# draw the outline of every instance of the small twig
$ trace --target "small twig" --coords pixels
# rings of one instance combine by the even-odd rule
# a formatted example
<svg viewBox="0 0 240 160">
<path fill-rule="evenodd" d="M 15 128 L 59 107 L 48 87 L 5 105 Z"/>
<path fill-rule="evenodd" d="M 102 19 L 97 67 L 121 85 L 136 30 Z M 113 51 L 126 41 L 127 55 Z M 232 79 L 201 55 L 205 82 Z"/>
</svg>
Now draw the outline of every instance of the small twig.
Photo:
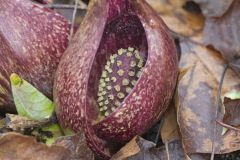
<svg viewBox="0 0 240 160">
<path fill-rule="evenodd" d="M 238 131 L 239 133 L 240 129 L 237 128 L 222 122 L 218 120 L 215 121 L 220 124 L 222 126 L 226 128 L 231 130 Z"/>
<path fill-rule="evenodd" d="M 70 33 L 70 38 L 71 40 L 73 35 L 74 29 L 74 27 L 76 15 L 79 2 L 79 0 L 75 0 L 75 4 L 73 13 L 72 18 L 71 28 Z"/>
<path fill-rule="evenodd" d="M 168 147 L 168 142 L 166 142 L 165 145 L 165 147 L 167 155 L 167 160 L 170 160 L 169 148 Z"/>
<path fill-rule="evenodd" d="M 169 29 L 171 34 L 176 37 L 180 39 L 181 40 L 186 40 L 196 45 L 203 46 L 205 47 L 205 45 L 201 43 L 194 40 L 193 40 L 187 36 L 184 35 L 176 32 L 170 29 Z"/>
<path fill-rule="evenodd" d="M 214 124 L 214 131 L 212 143 L 212 147 L 211 160 L 214 160 L 215 147 L 216 135 L 217 126 L 218 110 L 222 107 L 222 103 L 221 96 L 223 83 L 226 72 L 229 66 L 230 65 L 226 64 L 225 63 L 224 68 L 220 81 L 220 82 L 218 86 L 217 104 L 216 113 L 215 111 L 215 116 L 216 122 Z"/>
</svg>

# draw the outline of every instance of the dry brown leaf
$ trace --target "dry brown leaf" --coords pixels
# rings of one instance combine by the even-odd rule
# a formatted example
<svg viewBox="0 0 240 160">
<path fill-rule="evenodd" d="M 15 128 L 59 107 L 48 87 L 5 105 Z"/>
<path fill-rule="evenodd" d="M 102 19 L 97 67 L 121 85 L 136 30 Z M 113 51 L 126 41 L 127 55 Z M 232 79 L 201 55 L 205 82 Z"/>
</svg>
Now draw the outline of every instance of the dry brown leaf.
<svg viewBox="0 0 240 160">
<path fill-rule="evenodd" d="M 223 122 L 230 125 L 235 126 L 239 126 L 240 124 L 240 99 L 235 99 L 233 100 L 229 98 L 225 97 L 224 100 L 225 112 Z"/>
<path fill-rule="evenodd" d="M 33 137 L 25 136 L 15 133 L 8 133 L 0 135 L 0 159 L 3 160 L 68 160 L 68 158 L 69 152 L 65 149 L 63 147 L 52 145 L 54 146 L 49 147 L 43 144 L 39 143 L 37 143 L 35 139 Z"/>
<path fill-rule="evenodd" d="M 160 131 L 161 135 L 162 142 L 165 144 L 169 142 L 171 142 L 175 140 L 179 140 L 180 139 L 179 130 L 180 130 L 178 125 L 177 118 L 177 112 L 179 108 L 180 104 L 179 100 L 178 89 L 177 89 L 176 90 L 173 99 L 172 103 L 171 103 L 169 108 L 168 109 L 164 114 L 163 119 L 163 123 Z M 187 72 L 191 67 L 186 67 L 188 68 L 184 68 L 180 69 L 180 72 L 178 78 L 178 83 L 176 87 L 177 88 L 178 88 L 178 85 L 181 80 Z"/>
<path fill-rule="evenodd" d="M 200 154 L 199 153 L 195 154 L 188 155 L 189 157 L 189 159 L 187 160 L 210 160 L 210 156 L 212 155 L 208 154 Z"/>
<path fill-rule="evenodd" d="M 113 160 L 164 160 L 168 159 L 168 155 L 171 160 L 179 160 L 184 159 L 184 155 L 181 145 L 182 144 L 178 141 L 174 141 L 170 143 L 165 147 L 166 146 L 162 146 L 158 148 L 155 148 L 155 144 L 140 137 L 136 137 L 133 139 L 127 144 L 118 152 L 110 159 Z M 168 147 L 168 153 L 167 155 L 166 147 Z"/>
<path fill-rule="evenodd" d="M 178 132 L 179 128 L 177 122 L 177 118 L 176 111 L 174 103 L 172 103 L 168 109 L 164 114 L 163 120 L 163 124 L 161 128 L 161 136 L 163 143 L 164 143 L 178 139 L 179 139 L 179 135 Z"/>
<path fill-rule="evenodd" d="M 185 3 L 188 0 L 146 0 L 158 13 L 163 14 L 168 14 L 174 10 L 178 8 L 178 9 L 182 7 Z"/>
<path fill-rule="evenodd" d="M 192 36 L 197 34 L 202 30 L 204 23 L 204 18 L 201 14 L 191 13 L 184 10 L 183 7 L 186 1 L 187 0 L 147 0 L 147 1 L 159 14 L 170 29 L 182 35 L 188 36 Z"/>
<path fill-rule="evenodd" d="M 212 153 L 212 141 L 214 136 L 215 116 L 217 105 L 216 101 L 218 84 L 223 70 L 223 66 L 224 62 L 219 55 L 219 54 L 204 47 L 199 46 L 189 43 L 182 43 L 183 52 L 182 57 L 180 64 L 181 67 L 194 66 L 188 72 L 182 79 L 179 84 L 179 88 L 180 106 L 178 113 L 178 121 L 180 128 L 183 142 L 186 153 Z M 237 136 L 229 135 L 221 136 L 222 128 L 221 126 L 217 125 L 216 149 L 216 153 L 229 152 L 235 150 L 240 147 L 239 145 L 235 147 L 228 145 L 239 139 Z M 224 80 L 223 93 L 227 92 L 234 88 L 236 89 L 240 83 L 240 79 L 237 78 L 235 73 L 229 70 Z M 222 119 L 223 115 L 218 118 Z M 231 133 L 234 131 L 230 131 Z"/>
<path fill-rule="evenodd" d="M 166 112 L 164 115 L 164 120 L 163 125 L 161 129 L 161 136 L 162 140 L 164 143 L 167 142 L 174 140 L 179 139 L 178 129 L 177 118 L 175 109 L 174 105 L 173 107 L 171 106 Z"/>
<path fill-rule="evenodd" d="M 195 2 L 199 4 L 202 10 L 203 14 L 207 17 L 221 17 L 229 8 L 234 0 L 194 0 Z"/>
<path fill-rule="evenodd" d="M 158 0 L 160 1 L 152 0 L 148 0 L 148 3 L 157 11 L 167 24 L 171 30 L 172 30 L 183 35 L 187 35 L 188 36 L 197 34 L 202 28 L 204 20 L 202 16 L 198 14 L 193 14 L 186 11 L 182 8 L 184 5 L 186 1 L 184 0 Z M 173 141 L 171 140 L 179 139 L 178 131 L 178 127 L 176 117 L 176 112 L 173 106 L 165 113 L 164 117 L 163 124 L 161 131 L 161 135 L 163 142 Z"/>
<path fill-rule="evenodd" d="M 228 153 L 239 150 L 240 146 L 240 132 L 230 130 L 223 136 L 221 149 L 220 153 Z M 240 130 L 240 127 L 236 127 L 239 128 Z"/>
<path fill-rule="evenodd" d="M 163 119 L 163 123 L 161 129 L 161 138 L 163 142 L 164 143 L 179 139 L 180 139 L 179 134 L 179 127 L 177 121 L 177 110 L 178 110 L 180 105 L 179 100 L 178 90 L 176 90 L 173 98 L 173 102 L 171 103 L 169 108 L 168 109 L 164 114 Z M 191 67 L 189 67 L 187 68 L 180 69 L 180 72 L 178 78 L 178 84 L 184 76 Z M 178 88 L 178 87 L 179 86 L 175 87 Z"/>
<path fill-rule="evenodd" d="M 89 149 L 86 143 L 85 137 L 83 133 L 82 132 L 78 134 L 77 135 L 61 137 L 56 140 L 55 144 L 59 146 L 61 146 L 71 151 L 69 152 L 71 153 L 69 157 L 72 159 L 81 160 L 94 160 L 94 156 L 93 152 Z"/>
<path fill-rule="evenodd" d="M 240 15 L 240 2 L 239 0 L 235 0 L 231 7 L 229 9 L 225 14 L 223 17 L 217 18 L 210 18 L 206 20 L 206 24 L 205 25 L 203 34 L 204 36 L 204 43 L 208 45 L 211 45 L 216 49 L 221 52 L 224 58 L 229 62 L 234 61 L 240 57 L 240 46 L 239 48 L 240 42 L 240 38 L 239 40 L 240 34 L 240 23 L 239 19 Z"/>
<path fill-rule="evenodd" d="M 132 156 L 134 156 L 140 153 L 141 151 L 141 149 L 137 143 L 137 140 L 138 142 L 140 138 L 141 141 L 145 141 L 143 139 L 139 137 L 135 137 L 118 152 L 110 159 L 115 160 L 124 160 Z M 155 144 L 151 142 L 147 141 L 148 143 L 146 148 L 148 149 L 156 146 L 155 145 Z"/>
<path fill-rule="evenodd" d="M 21 116 L 13 114 L 6 114 L 5 122 L 6 127 L 11 129 L 15 131 L 24 131 L 26 129 L 40 128 L 40 127 L 45 125 L 49 123 L 50 125 L 50 121 L 48 120 L 42 121 L 42 122 L 30 119 L 26 117 Z"/>
<path fill-rule="evenodd" d="M 145 0 L 160 14 L 164 14 L 172 11 L 174 7 L 175 6 L 170 5 L 168 0 L 157 0 L 159 1 L 153 0 Z"/>
</svg>

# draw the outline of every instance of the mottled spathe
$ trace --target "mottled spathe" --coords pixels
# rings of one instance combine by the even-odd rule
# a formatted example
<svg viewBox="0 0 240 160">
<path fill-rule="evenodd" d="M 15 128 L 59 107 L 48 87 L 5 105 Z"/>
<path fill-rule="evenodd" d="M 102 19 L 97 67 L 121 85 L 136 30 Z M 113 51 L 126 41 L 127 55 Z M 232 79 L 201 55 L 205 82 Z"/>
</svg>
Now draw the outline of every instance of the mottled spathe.
<svg viewBox="0 0 240 160">
<path fill-rule="evenodd" d="M 49 97 L 52 97 L 53 81 L 54 74 L 62 54 L 66 48 L 68 43 L 69 24 L 64 17 L 51 10 L 34 5 L 31 1 L 11 0 L 0 0 L 0 73 L 0 110 L 13 111 L 15 110 L 11 94 L 11 90 L 9 80 L 10 73 L 16 73 L 28 81 Z"/>
</svg>

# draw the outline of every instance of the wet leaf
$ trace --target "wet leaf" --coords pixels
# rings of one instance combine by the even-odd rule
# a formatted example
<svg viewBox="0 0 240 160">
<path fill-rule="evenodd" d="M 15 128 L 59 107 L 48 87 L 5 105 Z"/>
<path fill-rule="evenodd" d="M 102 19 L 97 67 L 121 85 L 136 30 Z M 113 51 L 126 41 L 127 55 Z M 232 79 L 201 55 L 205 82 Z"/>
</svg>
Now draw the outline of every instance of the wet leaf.
<svg viewBox="0 0 240 160">
<path fill-rule="evenodd" d="M 17 111 L 20 116 L 25 116 L 29 118 L 34 120 L 41 121 L 48 119 L 51 117 L 54 111 L 54 107 L 53 102 L 40 92 L 34 87 L 29 83 L 23 79 L 20 78 L 17 74 L 13 73 L 10 77 L 11 84 L 13 96 Z"/>
<path fill-rule="evenodd" d="M 68 160 L 69 152 L 65 148 L 58 146 L 52 145 L 54 146 L 49 147 L 43 144 L 39 143 L 37 143 L 35 139 L 33 137 L 25 136 L 15 133 L 8 133 L 0 135 L 0 159 L 9 160 L 17 159 L 18 160 Z"/>
</svg>

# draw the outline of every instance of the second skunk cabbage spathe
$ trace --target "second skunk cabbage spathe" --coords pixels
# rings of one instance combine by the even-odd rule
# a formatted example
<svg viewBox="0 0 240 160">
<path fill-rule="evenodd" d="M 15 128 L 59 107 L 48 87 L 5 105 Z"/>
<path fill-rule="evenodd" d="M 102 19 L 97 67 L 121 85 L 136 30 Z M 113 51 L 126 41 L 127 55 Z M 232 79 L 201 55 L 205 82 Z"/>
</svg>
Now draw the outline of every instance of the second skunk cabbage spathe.
<svg viewBox="0 0 240 160">
<path fill-rule="evenodd" d="M 176 50 L 174 42 L 169 33 L 168 29 L 164 23 L 154 10 L 143 0 L 97 0 L 92 2 L 87 14 L 82 23 L 72 42 L 64 54 L 59 64 L 54 85 L 54 99 L 56 107 L 56 112 L 62 126 L 66 128 L 69 127 L 75 131 L 84 130 L 90 148 L 94 151 L 101 157 L 105 159 L 109 159 L 110 155 L 105 152 L 102 140 L 113 142 L 126 142 L 136 135 L 140 135 L 145 132 L 157 122 L 169 104 L 173 94 L 177 79 L 178 71 L 178 63 Z"/>
<path fill-rule="evenodd" d="M 46 95 L 52 97 L 53 78 L 62 54 L 66 48 L 68 43 L 69 23 L 65 18 L 52 10 L 41 7 L 34 4 L 29 0 L 0 0 L 0 110 L 9 111 L 16 111 L 11 93 L 11 88 L 9 78 L 12 73 L 16 73 L 25 79 Z"/>
</svg>

